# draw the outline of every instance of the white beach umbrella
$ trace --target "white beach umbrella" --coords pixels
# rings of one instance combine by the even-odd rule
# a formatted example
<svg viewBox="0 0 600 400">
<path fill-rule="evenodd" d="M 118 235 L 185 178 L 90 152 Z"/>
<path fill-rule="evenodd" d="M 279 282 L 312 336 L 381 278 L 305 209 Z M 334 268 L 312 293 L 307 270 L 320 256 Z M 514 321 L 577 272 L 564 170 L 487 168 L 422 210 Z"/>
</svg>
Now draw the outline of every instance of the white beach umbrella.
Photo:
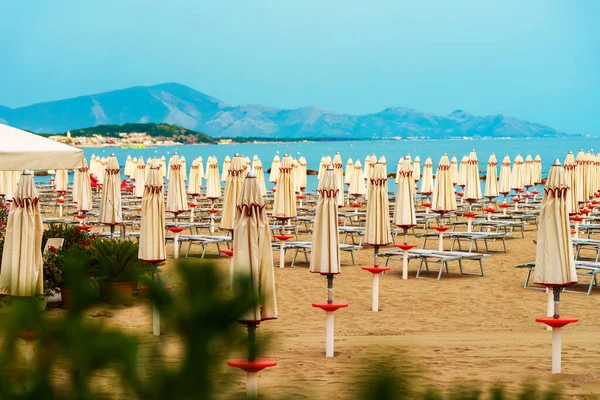
<svg viewBox="0 0 600 400">
<path fill-rule="evenodd" d="M 413 174 L 413 178 L 415 182 L 418 182 L 421 178 L 422 173 L 421 170 L 421 161 L 419 156 L 417 155 L 412 162 Z"/>
<path fill-rule="evenodd" d="M 187 192 L 189 195 L 196 196 L 200 194 L 201 186 L 201 180 L 199 177 L 199 166 L 200 164 L 198 159 L 194 159 L 190 166 L 190 171 L 188 175 L 187 186 Z"/>
<path fill-rule="evenodd" d="M 367 155 L 364 162 L 364 169 L 363 174 L 364 178 L 367 182 L 367 188 L 368 186 L 368 180 L 370 179 L 371 175 L 371 156 L 369 155 Z"/>
<path fill-rule="evenodd" d="M 282 158 L 279 170 L 279 174 L 276 186 L 276 191 L 274 197 L 273 214 L 276 218 L 285 219 L 295 218 L 297 215 L 293 175 L 291 175 L 292 169 L 292 156 L 286 155 Z"/>
<path fill-rule="evenodd" d="M 338 207 L 342 207 L 344 204 L 344 184 L 343 167 L 342 156 L 337 152 L 333 159 L 332 163 L 337 179 L 337 183 L 336 187 L 338 188 L 337 195 L 337 201 Z"/>
<path fill-rule="evenodd" d="M 57 191 L 66 192 L 68 188 L 68 170 L 56 170 L 55 181 L 55 190 Z"/>
<path fill-rule="evenodd" d="M 566 157 L 564 161 L 564 169 L 566 182 L 570 189 L 566 193 L 566 200 L 568 209 L 574 214 L 577 214 L 578 210 L 578 203 L 576 194 L 577 190 L 576 188 L 577 184 L 576 165 L 575 157 L 572 152 L 569 152 Z"/>
<path fill-rule="evenodd" d="M 165 156 L 164 155 L 160 157 L 159 164 L 160 162 L 159 172 L 161 176 L 163 179 L 166 178 L 167 174 L 168 174 L 167 161 Z"/>
<path fill-rule="evenodd" d="M 151 168 L 155 162 L 158 163 L 158 161 L 155 157 L 154 161 L 151 157 L 148 157 L 146 161 L 145 167 L 144 170 L 144 179 L 147 180 Z"/>
<path fill-rule="evenodd" d="M 105 169 L 103 187 L 100 205 L 99 222 L 111 226 L 111 234 L 114 230 L 114 225 L 122 223 L 121 191 L 120 190 L 120 171 L 119 164 L 114 154 L 107 159 L 107 165 Z"/>
<path fill-rule="evenodd" d="M 458 183 L 459 172 L 458 171 L 458 164 L 457 157 L 453 156 L 450 162 L 450 175 L 452 184 L 455 185 Z"/>
<path fill-rule="evenodd" d="M 39 203 L 39 195 L 34 183 L 33 176 L 29 171 L 25 171 L 20 178 L 18 186 L 13 195 L 13 199 L 8 216 L 5 241 L 0 274 L 0 294 L 15 296 L 31 296 L 44 294 L 43 283 L 43 263 L 41 247 L 42 243 L 43 227 Z"/>
<path fill-rule="evenodd" d="M 223 229 L 233 231 L 235 227 L 236 206 L 238 203 L 244 180 L 243 174 L 245 166 L 244 167 L 245 162 L 244 158 L 237 154 L 231 159 L 231 164 L 228 171 L 228 176 L 226 181 L 223 202 L 220 227 Z"/>
<path fill-rule="evenodd" d="M 257 182 L 259 186 L 261 196 L 265 196 L 267 194 L 266 185 L 263 166 L 261 160 L 257 157 L 253 160 L 252 167 L 252 171 L 254 174 L 256 178 Z"/>
<path fill-rule="evenodd" d="M 595 172 L 593 164 L 594 162 L 594 157 L 590 151 L 585 154 L 584 169 L 585 172 L 584 177 L 584 198 L 586 202 L 590 200 L 593 196 L 595 192 Z"/>
<path fill-rule="evenodd" d="M 395 205 L 393 219 L 394 224 L 398 226 L 412 226 L 416 224 L 416 220 L 414 202 L 414 198 L 413 171 L 412 171 L 409 160 L 404 160 L 399 172 L 397 177 L 399 177 Z"/>
<path fill-rule="evenodd" d="M 3 179 L 2 192 L 0 192 L 0 195 L 3 195 L 5 197 L 5 201 L 11 201 L 17 189 L 18 184 L 20 177 L 20 171 L 8 171 L 3 171 L 2 178 Z"/>
<path fill-rule="evenodd" d="M 450 175 L 451 165 L 446 154 L 443 154 L 440 160 L 437 168 L 433 194 L 432 207 L 433 211 L 442 215 L 457 209 L 456 200 L 452 180 Z"/>
<path fill-rule="evenodd" d="M 299 169 L 300 169 L 298 161 L 294 158 L 292 158 L 292 170 L 291 174 L 293 178 L 294 185 L 294 189 L 296 193 L 300 193 L 301 192 L 299 176 Z"/>
<path fill-rule="evenodd" d="M 463 156 L 459 165 L 458 176 L 458 180 L 457 185 L 464 188 L 466 185 L 466 181 L 469 168 L 469 157 L 465 155 L 466 156 Z"/>
<path fill-rule="evenodd" d="M 92 210 L 92 201 L 91 182 L 90 177 L 89 168 L 84 157 L 82 161 L 82 166 L 76 170 L 77 189 L 74 193 L 74 200 L 77 205 L 77 210 L 80 212 L 86 212 Z M 75 181 L 74 184 L 75 187 Z"/>
<path fill-rule="evenodd" d="M 249 173 L 243 180 L 235 210 L 235 223 L 233 245 L 234 251 L 232 261 L 232 278 L 242 278 L 249 279 L 250 289 L 257 302 L 242 318 L 242 322 L 246 323 L 257 324 L 265 320 L 274 319 L 278 317 L 275 287 L 275 282 L 271 244 L 271 236 L 264 201 L 257 180 L 253 173 Z M 235 165 L 237 156 L 232 159 L 232 168 L 240 168 Z"/>
<path fill-rule="evenodd" d="M 177 153 L 176 153 L 170 158 L 169 165 L 170 173 L 169 173 L 167 197 L 166 200 L 166 211 L 173 213 L 177 216 L 180 213 L 187 211 L 188 209 L 185 184 L 182 173 L 183 167 L 179 160 Z"/>
<path fill-rule="evenodd" d="M 131 171 L 132 171 L 132 164 L 133 160 L 130 154 L 126 158 L 126 160 L 124 168 L 124 175 L 128 177 L 132 177 L 133 175 Z"/>
<path fill-rule="evenodd" d="M 139 199 L 143 197 L 144 188 L 146 180 L 146 165 L 144 161 L 143 157 L 140 156 L 137 160 L 136 164 L 134 166 L 134 172 L 133 176 L 135 183 L 134 192 L 134 196 Z M 149 162 L 151 162 L 149 157 Z"/>
<path fill-rule="evenodd" d="M 514 161 L 511 173 L 511 189 L 517 191 L 523 190 L 524 185 L 523 174 L 524 166 L 524 162 L 522 156 L 517 155 L 514 160 Z"/>
<path fill-rule="evenodd" d="M 541 184 L 542 182 L 542 160 L 539 154 L 535 156 L 534 161 L 534 182 L 533 180 L 534 185 Z"/>
<path fill-rule="evenodd" d="M 356 197 L 364 196 L 366 192 L 366 187 L 361 164 L 360 160 L 357 160 L 354 165 L 354 172 L 352 176 L 352 180 L 349 187 L 349 194 Z"/>
<path fill-rule="evenodd" d="M 299 181 L 299 185 L 302 191 L 306 189 L 307 185 L 307 161 L 305 157 L 301 156 L 298 160 L 299 166 L 298 177 Z"/>
<path fill-rule="evenodd" d="M 210 199 L 218 199 L 221 195 L 220 176 L 219 171 L 218 162 L 215 156 L 211 156 L 207 159 L 206 178 L 206 191 L 205 196 Z"/>
<path fill-rule="evenodd" d="M 183 155 L 179 158 L 179 162 L 181 166 L 181 168 L 180 172 L 183 177 L 184 182 L 187 181 L 187 162 L 184 155 Z"/>
<path fill-rule="evenodd" d="M 139 248 L 138 258 L 148 262 L 161 262 L 166 259 L 165 238 L 165 207 L 163 190 L 163 181 L 157 166 L 152 166 L 149 171 L 148 178 L 145 183 L 142 198 L 141 227 L 140 231 Z"/>
<path fill-rule="evenodd" d="M 370 179 L 370 187 L 369 200 L 367 204 L 365 243 L 374 246 L 384 246 L 390 244 L 392 240 L 389 215 L 389 204 L 388 193 L 387 176 L 385 168 L 382 163 L 376 163 L 373 169 L 372 177 Z"/>
<path fill-rule="evenodd" d="M 579 150 L 575 159 L 576 166 L 575 170 L 576 178 L 576 183 L 575 187 L 577 202 L 582 203 L 586 201 L 585 194 L 585 154 L 583 150 Z"/>
<path fill-rule="evenodd" d="M 533 186 L 534 170 L 533 160 L 532 155 L 528 154 L 525 159 L 525 163 L 523 169 L 523 186 L 528 189 L 529 187 Z"/>
<path fill-rule="evenodd" d="M 351 157 L 347 161 L 345 170 L 344 179 L 344 184 L 349 185 L 352 179 L 352 175 L 354 172 L 354 163 Z"/>
<path fill-rule="evenodd" d="M 486 182 L 485 186 L 484 197 L 491 199 L 498 197 L 499 192 L 498 190 L 497 167 L 497 160 L 493 152 L 488 159 L 486 174 Z"/>
<path fill-rule="evenodd" d="M 433 191 L 433 164 L 431 158 L 427 156 L 423 169 L 423 173 L 421 179 L 421 187 L 420 189 L 422 194 L 429 196 Z"/>
<path fill-rule="evenodd" d="M 203 158 L 201 156 L 197 158 L 198 162 L 198 177 L 200 180 L 200 187 L 202 187 L 202 182 L 201 180 L 206 178 L 204 166 L 203 162 Z"/>
<path fill-rule="evenodd" d="M 377 163 L 377 159 L 375 154 L 372 154 L 368 161 L 368 169 L 365 165 L 366 188 L 365 199 L 368 199 L 370 192 L 371 179 L 373 175 L 375 166 Z"/>
<path fill-rule="evenodd" d="M 277 182 L 277 180 L 279 173 L 279 169 L 281 161 L 279 156 L 276 154 L 273 159 L 272 161 L 270 174 L 269 179 L 270 182 L 275 183 Z"/>
<path fill-rule="evenodd" d="M 398 161 L 396 170 L 395 183 L 398 184 L 399 182 L 400 176 L 400 172 L 402 168 L 402 166 L 404 162 L 404 157 L 400 157 Z M 412 165 L 411 167 L 411 173 L 412 171 Z M 412 180 L 412 175 L 411 178 Z"/>
<path fill-rule="evenodd" d="M 560 293 L 563 287 L 576 284 L 578 280 L 575 267 L 573 246 L 570 231 L 569 215 L 571 211 L 567 200 L 570 189 L 565 172 L 557 159 L 550 169 L 542 200 L 536 248 L 536 265 L 534 277 L 534 283 L 553 288 L 553 293 L 549 294 L 549 306 L 554 299 L 554 314 L 548 318 L 537 319 L 540 322 L 544 322 L 551 326 L 551 321 L 560 318 L 559 307 Z M 552 373 L 560 373 L 561 344 L 560 327 L 554 327 L 552 334 Z M 575 322 L 578 320 L 572 320 L 568 322 Z"/>
<path fill-rule="evenodd" d="M 511 161 L 509 156 L 505 155 L 501 164 L 500 171 L 498 188 L 498 192 L 504 195 L 504 201 L 506 201 L 506 197 L 510 191 L 512 182 L 511 175 Z"/>
<path fill-rule="evenodd" d="M 466 175 L 464 195 L 464 199 L 470 202 L 474 202 L 482 198 L 481 186 L 479 176 L 479 169 L 477 156 L 474 150 L 470 154 L 468 160 Z"/>
</svg>

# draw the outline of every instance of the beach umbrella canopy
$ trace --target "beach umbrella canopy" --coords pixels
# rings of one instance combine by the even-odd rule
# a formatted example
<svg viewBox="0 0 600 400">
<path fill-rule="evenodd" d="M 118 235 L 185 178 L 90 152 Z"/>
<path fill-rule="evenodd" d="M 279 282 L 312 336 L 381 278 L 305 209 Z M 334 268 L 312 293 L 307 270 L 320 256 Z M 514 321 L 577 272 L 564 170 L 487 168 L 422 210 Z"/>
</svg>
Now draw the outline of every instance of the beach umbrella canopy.
<svg viewBox="0 0 600 400">
<path fill-rule="evenodd" d="M 235 221 L 233 249 L 235 249 L 232 260 L 232 279 L 240 278 L 249 279 L 251 293 L 257 303 L 241 318 L 245 322 L 251 322 L 258 323 L 265 320 L 278 318 L 274 272 L 270 230 L 264 202 L 257 180 L 253 173 L 249 173 L 243 180 L 239 197 L 235 209 Z M 235 163 L 236 156 L 233 158 L 232 167 Z"/>
<path fill-rule="evenodd" d="M 149 171 L 148 178 L 144 186 L 144 190 L 142 198 L 142 208 L 138 258 L 148 262 L 160 262 L 166 260 L 165 233 L 165 209 L 162 178 L 158 169 L 156 166 L 152 166 Z"/>
<path fill-rule="evenodd" d="M 294 158 L 292 158 L 292 170 L 291 174 L 293 178 L 295 192 L 297 193 L 301 192 L 299 177 L 299 169 L 300 169 L 298 161 Z"/>
<path fill-rule="evenodd" d="M 454 192 L 454 186 L 450 175 L 451 165 L 446 154 L 443 154 L 439 162 L 437 169 L 433 194 L 432 209 L 434 212 L 443 213 L 456 210 L 456 198 Z"/>
<path fill-rule="evenodd" d="M 479 175 L 479 169 L 477 156 L 474 150 L 470 154 L 468 160 L 464 194 L 464 199 L 468 201 L 475 201 L 481 199 L 482 195 L 480 182 Z"/>
<path fill-rule="evenodd" d="M 387 175 L 385 167 L 382 163 L 376 163 L 372 170 L 372 175 L 370 179 L 369 198 L 367 205 L 365 241 L 368 245 L 378 246 L 385 246 L 392 242 L 391 229 L 390 225 Z"/>
<path fill-rule="evenodd" d="M 394 224 L 398 226 L 416 225 L 416 220 L 414 202 L 414 189 L 413 172 L 409 161 L 404 159 L 398 174 L 398 182 L 396 198 L 393 219 Z"/>
<path fill-rule="evenodd" d="M 273 159 L 272 161 L 270 174 L 269 179 L 270 182 L 275 183 L 277 182 L 277 180 L 279 173 L 280 161 L 281 163 L 280 157 L 276 154 Z"/>
<path fill-rule="evenodd" d="M 177 214 L 188 210 L 188 205 L 187 201 L 185 184 L 182 173 L 183 167 L 179 160 L 177 153 L 175 153 L 171 158 L 169 162 L 169 168 L 170 170 L 168 182 L 168 188 L 166 202 L 166 211 Z"/>
<path fill-rule="evenodd" d="M 135 197 L 139 198 L 143 197 L 144 188 L 146 180 L 146 169 L 147 167 L 144 161 L 143 157 L 140 156 L 137 160 L 135 167 L 134 174 L 135 185 L 134 192 Z M 151 161 L 149 157 L 148 162 L 151 166 Z"/>
<path fill-rule="evenodd" d="M 576 168 L 575 167 L 576 180 L 576 184 L 574 188 L 576 192 L 576 198 L 578 203 L 582 203 L 586 201 L 585 194 L 584 196 L 585 190 L 585 154 L 583 150 L 580 150 L 575 158 Z"/>
<path fill-rule="evenodd" d="M 156 163 L 158 162 L 155 157 L 154 161 L 151 157 L 148 157 L 146 161 L 145 167 L 144 170 L 144 179 L 147 180 L 149 173 L 150 169 L 153 165 L 156 161 Z M 142 189 L 143 191 L 143 188 Z"/>
<path fill-rule="evenodd" d="M 100 205 L 100 210 L 98 219 L 100 223 L 112 225 L 121 223 L 122 221 L 121 195 L 120 186 L 121 181 L 119 164 L 114 154 L 108 157 L 108 159 L 106 168 Z"/>
<path fill-rule="evenodd" d="M 584 189 L 584 198 L 586 202 L 594 195 L 595 191 L 595 178 L 594 161 L 594 157 L 590 151 L 585 154 L 584 169 L 585 172 L 584 179 L 585 184 Z"/>
<path fill-rule="evenodd" d="M 457 185 L 463 187 L 467 186 L 466 185 L 466 181 L 468 173 L 469 165 L 469 157 L 465 155 L 465 156 L 462 157 L 459 167 L 458 176 L 458 180 Z"/>
<path fill-rule="evenodd" d="M 124 168 L 124 175 L 128 177 L 130 177 L 133 175 L 131 171 L 132 169 L 132 164 L 133 160 L 130 154 L 126 158 L 126 160 Z"/>
<path fill-rule="evenodd" d="M 169 172 L 167 167 L 167 163 L 166 158 L 163 154 L 159 160 L 159 172 L 162 178 L 165 178 Z"/>
<path fill-rule="evenodd" d="M 570 189 L 566 192 L 566 196 L 565 200 L 568 208 L 572 213 L 576 214 L 578 210 L 578 203 L 576 193 L 577 180 L 576 169 L 576 163 L 575 158 L 572 152 L 569 152 L 566 157 L 564 161 L 564 170 L 566 182 Z"/>
<path fill-rule="evenodd" d="M 518 191 L 524 188 L 524 162 L 522 156 L 517 155 L 514 160 L 513 167 L 511 173 L 511 189 Z"/>
<path fill-rule="evenodd" d="M 25 171 L 21 177 L 17 189 L 14 194 L 8 217 L 4 247 L 0 272 L 0 294 L 15 296 L 24 296 L 43 295 L 43 270 L 42 243 L 43 227 L 39 203 L 39 195 L 34 183 L 33 176 L 29 171 Z"/>
<path fill-rule="evenodd" d="M 305 157 L 301 156 L 298 160 L 299 166 L 298 176 L 300 189 L 303 190 L 307 187 L 307 161 Z"/>
<path fill-rule="evenodd" d="M 506 196 L 510 192 L 511 188 L 512 179 L 511 178 L 511 161 L 509 156 L 505 155 L 501 164 L 500 171 L 498 186 L 498 192 Z"/>
<path fill-rule="evenodd" d="M 257 157 L 253 160 L 252 167 L 252 171 L 254 174 L 258 183 L 261 195 L 261 196 L 265 196 L 267 194 L 266 185 L 263 166 L 261 160 Z"/>
<path fill-rule="evenodd" d="M 497 160 L 494 153 L 492 153 L 488 160 L 486 174 L 486 181 L 485 186 L 484 197 L 491 199 L 498 197 L 499 191 L 498 191 L 497 168 Z"/>
<path fill-rule="evenodd" d="M 67 191 L 68 187 L 68 170 L 56 170 L 55 181 L 55 187 L 56 191 Z"/>
<path fill-rule="evenodd" d="M 349 194 L 356 197 L 360 196 L 364 196 L 366 192 L 365 180 L 363 175 L 362 166 L 360 160 L 357 160 L 354 165 L 354 171 L 352 176 L 352 180 L 349 187 Z"/>
<path fill-rule="evenodd" d="M 74 190 L 73 194 L 73 198 L 77 205 L 77 209 L 79 212 L 88 211 L 92 210 L 92 201 L 91 182 L 89 168 L 84 157 L 82 161 L 82 166 L 76 169 L 74 185 L 75 187 L 75 181 L 77 184 L 77 190 Z"/>
<path fill-rule="evenodd" d="M 412 162 L 413 174 L 413 178 L 415 182 L 419 181 L 421 178 L 422 173 L 421 172 L 421 163 L 420 158 L 417 154 Z"/>
<path fill-rule="evenodd" d="M 333 159 L 332 165 L 334 169 L 336 175 L 337 181 L 336 187 L 338 188 L 337 193 L 337 203 L 340 208 L 344 205 L 344 189 L 343 191 L 344 179 L 343 164 L 341 155 L 337 152 Z"/>
<path fill-rule="evenodd" d="M 577 277 L 574 260 L 573 246 L 570 231 L 569 213 L 572 211 L 566 198 L 570 188 L 564 170 L 557 159 L 549 171 L 540 209 L 540 216 L 536 248 L 536 265 L 534 279 L 534 283 L 549 286 L 569 286 L 577 283 Z"/>
<path fill-rule="evenodd" d="M 364 178 L 367 182 L 367 186 L 368 184 L 368 182 L 371 176 L 371 156 L 369 155 L 367 155 L 364 162 L 364 170 L 363 174 Z"/>
<path fill-rule="evenodd" d="M 228 230 L 234 230 L 235 226 L 236 206 L 238 203 L 244 180 L 244 166 L 245 162 L 244 158 L 237 154 L 236 154 L 231 161 L 225 186 L 221 221 L 220 228 Z"/>
<path fill-rule="evenodd" d="M 20 177 L 20 171 L 16 171 L 8 170 L 9 171 L 4 171 L 1 177 L 3 182 L 0 193 L 0 195 L 4 195 L 6 201 L 11 201 L 17 189 L 18 184 Z"/>
<path fill-rule="evenodd" d="M 198 162 L 198 177 L 200 180 L 200 186 L 201 188 L 202 184 L 201 180 L 206 178 L 205 171 L 203 163 L 203 159 L 201 156 L 197 158 Z"/>
<path fill-rule="evenodd" d="M 400 175 L 400 171 L 402 168 L 403 163 L 404 161 L 404 157 L 400 157 L 398 161 L 396 170 L 395 183 L 397 184 L 399 183 Z M 412 170 L 412 165 L 411 167 L 411 172 Z M 411 178 L 412 180 L 412 177 Z"/>
<path fill-rule="evenodd" d="M 220 177 L 218 166 L 218 162 L 215 156 L 210 156 L 207 161 L 206 176 L 206 191 L 205 196 L 208 198 L 218 198 L 221 196 Z"/>
<path fill-rule="evenodd" d="M 72 147 L 41 136 L 0 123 L 0 138 L 2 138 L 2 145 L 0 149 L 0 170 L 5 171 L 22 171 L 26 169 L 33 170 L 67 169 L 74 169 L 80 166 L 82 158 L 84 157 L 83 150 Z"/>
<path fill-rule="evenodd" d="M 421 179 L 421 193 L 427 195 L 433 193 L 433 166 L 431 158 L 427 157 L 424 165 L 423 172 Z"/>
<path fill-rule="evenodd" d="M 328 166 L 332 164 L 332 160 L 330 156 L 328 154 L 327 156 L 323 156 L 320 161 L 319 172 L 318 170 L 317 180 L 321 180 L 324 173 Z"/>
<path fill-rule="evenodd" d="M 458 183 L 458 178 L 459 174 L 458 169 L 458 164 L 457 157 L 453 156 L 450 162 L 450 175 L 452 184 L 455 185 Z"/>
<path fill-rule="evenodd" d="M 201 184 L 201 180 L 198 173 L 199 171 L 199 161 L 196 157 L 192 162 L 190 166 L 190 171 L 188 175 L 187 186 L 187 193 L 193 196 L 200 194 Z"/>
<path fill-rule="evenodd" d="M 368 161 L 368 163 L 369 167 L 367 169 L 365 165 L 366 188 L 366 192 L 365 197 L 367 200 L 370 192 L 371 179 L 373 175 L 374 171 L 374 168 L 377 162 L 376 154 L 372 154 Z M 367 176 L 367 172 L 368 170 L 368 174 Z"/>
<path fill-rule="evenodd" d="M 534 168 L 532 155 L 528 154 L 525 159 L 525 163 L 523 169 L 523 186 L 526 188 L 533 186 Z"/>
<path fill-rule="evenodd" d="M 347 161 L 345 170 L 344 179 L 344 184 L 349 185 L 352 179 L 352 175 L 354 171 L 354 163 L 351 157 Z"/>
<path fill-rule="evenodd" d="M 535 156 L 534 161 L 534 171 L 533 176 L 534 174 L 534 179 L 533 181 L 534 185 L 541 184 L 542 182 L 542 161 L 540 156 L 539 154 Z"/>
<path fill-rule="evenodd" d="M 224 159 L 222 167 L 221 176 L 221 182 L 226 182 L 228 176 L 228 172 L 231 164 L 231 158 L 227 155 Z"/>
<path fill-rule="evenodd" d="M 286 155 L 282 158 L 278 178 L 276 185 L 276 191 L 274 195 L 273 212 L 273 216 L 280 218 L 294 218 L 297 216 L 295 192 L 295 185 L 292 173 L 292 156 Z"/>
<path fill-rule="evenodd" d="M 183 154 L 179 159 L 179 162 L 181 166 L 181 168 L 180 172 L 183 177 L 184 181 L 187 181 L 187 163 L 185 158 Z"/>
<path fill-rule="evenodd" d="M 313 228 L 310 267 L 310 272 L 324 274 L 340 274 L 340 261 L 339 240 L 338 217 L 337 193 L 340 189 L 337 174 L 333 168 L 328 168 L 319 183 L 319 199 L 317 204 Z"/>
</svg>

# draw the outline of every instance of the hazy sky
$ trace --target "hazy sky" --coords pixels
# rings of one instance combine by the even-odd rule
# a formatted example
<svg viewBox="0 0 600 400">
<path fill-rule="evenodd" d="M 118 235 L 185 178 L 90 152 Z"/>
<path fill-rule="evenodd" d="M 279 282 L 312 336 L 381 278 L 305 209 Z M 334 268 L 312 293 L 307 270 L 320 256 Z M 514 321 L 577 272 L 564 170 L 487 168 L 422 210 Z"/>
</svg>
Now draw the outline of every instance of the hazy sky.
<svg viewBox="0 0 600 400">
<path fill-rule="evenodd" d="M 542 123 L 573 133 L 600 133 L 600 0 L 410 0 L 295 0 L 250 1 L 202 0 L 0 0 L 0 104 L 13 107 L 133 86 L 170 82 L 183 83 L 231 104 L 253 103 L 289 108 L 313 105 L 340 112 L 368 113 L 392 106 L 405 106 L 445 114 L 460 108 L 476 114 L 502 113 Z"/>
</svg>

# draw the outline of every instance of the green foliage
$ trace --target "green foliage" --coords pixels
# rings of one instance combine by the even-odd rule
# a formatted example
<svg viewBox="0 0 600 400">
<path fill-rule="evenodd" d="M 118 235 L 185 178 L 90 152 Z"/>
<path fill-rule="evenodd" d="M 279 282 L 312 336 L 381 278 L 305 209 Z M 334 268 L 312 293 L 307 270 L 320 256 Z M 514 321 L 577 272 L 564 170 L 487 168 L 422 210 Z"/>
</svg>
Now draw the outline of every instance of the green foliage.
<svg viewBox="0 0 600 400">
<path fill-rule="evenodd" d="M 185 142 L 192 143 L 215 143 L 215 139 L 203 133 L 178 126 L 164 123 L 157 124 L 153 123 L 128 123 L 121 125 L 101 125 L 93 127 L 73 130 L 71 132 L 72 137 L 82 136 L 85 137 L 90 137 L 94 135 L 101 135 L 107 137 L 119 137 L 119 133 L 144 132 L 149 136 L 155 138 L 169 138 L 178 139 Z"/>
<path fill-rule="evenodd" d="M 2 255 L 5 241 L 6 231 L 8 219 L 9 209 L 10 211 L 8 204 L 0 204 L 0 258 Z"/>
<path fill-rule="evenodd" d="M 137 282 L 147 264 L 138 259 L 139 247 L 138 243 L 127 240 L 123 241 L 115 239 L 110 240 L 102 239 L 96 239 L 91 242 L 91 255 L 98 273 L 98 277 L 109 282 Z"/>
<path fill-rule="evenodd" d="M 42 247 L 43 249 L 48 239 L 53 238 L 60 238 L 64 239 L 63 245 L 61 250 L 67 250 L 75 246 L 82 246 L 86 247 L 90 245 L 94 235 L 76 226 L 61 224 L 52 224 L 48 229 L 44 231 L 42 241 Z"/>
</svg>

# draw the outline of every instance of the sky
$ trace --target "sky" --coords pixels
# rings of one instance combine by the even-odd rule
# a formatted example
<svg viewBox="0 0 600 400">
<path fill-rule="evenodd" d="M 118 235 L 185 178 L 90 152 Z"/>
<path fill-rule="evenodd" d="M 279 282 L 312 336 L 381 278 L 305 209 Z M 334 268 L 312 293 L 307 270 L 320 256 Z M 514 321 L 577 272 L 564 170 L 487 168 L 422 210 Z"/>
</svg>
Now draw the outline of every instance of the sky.
<svg viewBox="0 0 600 400">
<path fill-rule="evenodd" d="M 600 134 L 600 1 L 590 0 L 411 0 L 266 0 L 262 1 L 148 0 L 0 0 L 0 105 L 15 107 L 135 86 L 172 82 L 182 83 L 231 104 L 259 104 L 290 109 L 312 105 L 333 111 L 356 114 L 376 112 L 388 107 L 402 106 L 445 115 L 458 108 L 480 115 L 500 113 L 546 124 L 569 133 Z"/>
</svg>

